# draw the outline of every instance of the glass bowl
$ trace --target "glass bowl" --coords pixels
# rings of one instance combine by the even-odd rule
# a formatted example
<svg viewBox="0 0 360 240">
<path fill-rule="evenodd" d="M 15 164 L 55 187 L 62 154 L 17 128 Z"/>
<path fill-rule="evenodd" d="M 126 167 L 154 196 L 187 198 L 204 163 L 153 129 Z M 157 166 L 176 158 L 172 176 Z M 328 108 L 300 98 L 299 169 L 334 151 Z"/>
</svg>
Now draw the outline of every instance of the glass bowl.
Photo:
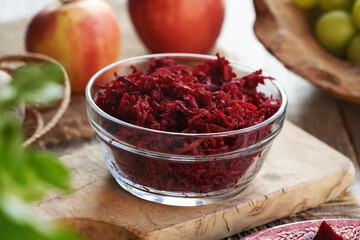
<svg viewBox="0 0 360 240">
<path fill-rule="evenodd" d="M 94 129 L 105 159 L 111 173 L 122 188 L 139 197 L 150 201 L 169 205 L 182 206 L 194 206 L 210 204 L 225 200 L 238 194 L 251 182 L 259 171 L 269 151 L 273 141 L 279 133 L 283 125 L 286 110 L 287 98 L 283 89 L 276 80 L 266 80 L 264 85 L 259 85 L 257 90 L 282 101 L 279 109 L 273 116 L 257 125 L 239 130 L 223 132 L 195 134 L 191 133 L 178 133 L 155 130 L 134 125 L 115 118 L 101 110 L 95 102 L 99 89 L 94 87 L 94 84 L 103 84 L 113 80 L 115 71 L 119 76 L 132 73 L 131 65 L 141 70 L 146 70 L 150 59 L 165 56 L 174 59 L 180 64 L 192 66 L 202 63 L 207 60 L 217 58 L 213 56 L 194 54 L 153 54 L 122 60 L 106 67 L 95 74 L 88 83 L 86 90 L 87 111 L 89 122 Z M 191 148 L 214 141 L 224 141 L 228 144 L 229 148 L 217 154 L 195 155 L 184 154 L 186 148 Z M 233 71 L 240 77 L 255 71 L 237 62 L 230 61 Z"/>
</svg>

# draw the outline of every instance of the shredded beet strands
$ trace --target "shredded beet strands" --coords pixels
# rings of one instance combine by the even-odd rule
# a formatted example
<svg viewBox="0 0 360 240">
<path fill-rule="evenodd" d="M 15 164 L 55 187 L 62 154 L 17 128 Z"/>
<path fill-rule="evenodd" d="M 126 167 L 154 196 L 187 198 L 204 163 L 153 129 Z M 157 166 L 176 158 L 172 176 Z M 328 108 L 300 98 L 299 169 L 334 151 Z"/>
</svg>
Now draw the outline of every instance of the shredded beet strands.
<svg viewBox="0 0 360 240">
<path fill-rule="evenodd" d="M 95 103 L 104 111 L 114 117 L 129 123 L 147 128 L 169 132 L 190 133 L 208 133 L 225 132 L 249 127 L 260 123 L 272 116 L 280 108 L 280 101 L 257 91 L 258 84 L 263 84 L 265 79 L 272 79 L 262 75 L 261 69 L 238 79 L 227 60 L 217 54 L 217 59 L 207 61 L 194 67 L 180 65 L 174 60 L 167 58 L 159 58 L 151 60 L 147 72 L 142 72 L 133 66 L 132 74 L 121 76 L 114 75 L 116 79 L 104 85 L 94 85 L 99 91 Z M 168 190 L 182 192 L 197 192 L 202 193 L 221 190 L 235 185 L 253 162 L 256 156 L 239 157 L 234 159 L 216 160 L 205 162 L 178 162 L 137 156 L 119 149 L 113 152 L 122 172 L 135 183 L 161 190 Z M 204 155 L 224 153 L 248 146 L 268 136 L 271 131 L 271 125 L 248 134 L 240 134 L 230 137 L 210 137 L 206 138 L 186 137 L 175 137 L 170 135 L 151 133 L 119 126 L 115 129 L 107 129 L 119 139 L 141 149 L 164 153 L 170 153 L 180 155 Z"/>
<path fill-rule="evenodd" d="M 205 133 L 229 131 L 244 128 L 258 124 L 273 115 L 280 107 L 279 101 L 267 97 L 262 93 L 256 91 L 257 84 L 264 84 L 265 77 L 260 70 L 241 78 L 237 78 L 228 61 L 218 55 L 217 60 L 208 60 L 203 64 L 195 66 L 192 70 L 190 66 L 178 65 L 174 60 L 166 58 L 159 58 L 151 61 L 147 72 L 143 73 L 134 67 L 132 74 L 118 77 L 113 81 L 104 86 L 96 85 L 95 87 L 106 90 L 98 93 L 96 104 L 107 113 L 123 121 L 143 127 L 164 131 L 190 133 Z"/>
<path fill-rule="evenodd" d="M 157 190 L 181 192 L 182 193 L 194 192 L 199 193 L 207 193 L 227 189 L 236 185 L 238 181 L 243 175 L 259 154 L 253 154 L 248 156 L 222 160 L 213 159 L 212 161 L 202 162 L 198 162 L 166 161 L 159 159 L 148 157 L 140 157 L 131 153 L 127 153 L 120 149 L 116 149 L 113 153 L 117 163 L 126 177 L 135 183 L 154 188 Z M 250 180 L 254 175 L 248 176 L 246 180 Z"/>
</svg>

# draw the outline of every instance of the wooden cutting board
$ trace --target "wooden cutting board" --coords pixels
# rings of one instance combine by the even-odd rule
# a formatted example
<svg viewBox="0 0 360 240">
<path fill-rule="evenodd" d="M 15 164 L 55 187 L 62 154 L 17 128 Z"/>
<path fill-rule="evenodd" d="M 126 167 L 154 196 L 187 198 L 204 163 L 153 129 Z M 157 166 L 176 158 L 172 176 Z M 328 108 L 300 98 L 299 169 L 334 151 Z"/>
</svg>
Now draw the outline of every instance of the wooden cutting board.
<svg viewBox="0 0 360 240">
<path fill-rule="evenodd" d="M 291 123 L 286 122 L 281 133 L 275 141 L 268 157 L 263 167 L 258 175 L 243 192 L 236 197 L 219 204 L 199 207 L 181 207 L 167 206 L 149 202 L 138 198 L 124 191 L 111 176 L 103 159 L 100 149 L 97 145 L 86 147 L 70 155 L 65 156 L 61 159 L 72 168 L 74 192 L 67 196 L 53 194 L 36 206 L 35 210 L 46 214 L 48 219 L 54 219 L 77 228 L 87 240 L 102 239 L 106 240 L 133 239 L 219 239 L 268 222 L 285 217 L 308 208 L 314 207 L 336 197 L 352 183 L 354 176 L 354 167 L 349 159 Z"/>
</svg>

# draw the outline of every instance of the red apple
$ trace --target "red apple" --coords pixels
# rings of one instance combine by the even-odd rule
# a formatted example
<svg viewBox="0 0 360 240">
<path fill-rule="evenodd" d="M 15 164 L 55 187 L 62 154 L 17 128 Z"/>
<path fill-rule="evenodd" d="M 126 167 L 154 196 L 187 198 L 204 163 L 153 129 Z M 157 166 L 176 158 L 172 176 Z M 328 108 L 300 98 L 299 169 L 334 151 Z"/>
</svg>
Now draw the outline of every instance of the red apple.
<svg viewBox="0 0 360 240">
<path fill-rule="evenodd" d="M 82 92 L 92 75 L 105 66 L 117 60 L 119 54 L 120 44 L 120 33 L 118 23 L 115 14 L 109 5 L 104 0 L 62 0 L 48 6 L 38 13 L 32 20 L 28 26 L 26 34 L 26 47 L 27 51 L 45 54 L 56 59 L 63 64 L 68 73 L 71 83 L 72 90 L 76 92 Z"/>
<path fill-rule="evenodd" d="M 149 50 L 153 52 L 179 52 L 206 53 L 212 48 L 221 30 L 224 17 L 224 0 L 129 0 L 128 4 L 130 16 L 139 36 Z"/>
</svg>

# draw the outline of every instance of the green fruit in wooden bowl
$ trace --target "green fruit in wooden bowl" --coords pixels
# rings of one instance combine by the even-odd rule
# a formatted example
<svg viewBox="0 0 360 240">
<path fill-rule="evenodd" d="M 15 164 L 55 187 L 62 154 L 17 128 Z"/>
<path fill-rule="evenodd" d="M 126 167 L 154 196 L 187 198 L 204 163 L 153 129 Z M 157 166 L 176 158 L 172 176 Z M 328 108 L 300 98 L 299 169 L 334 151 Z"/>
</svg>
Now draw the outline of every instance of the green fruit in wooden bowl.
<svg viewBox="0 0 360 240">
<path fill-rule="evenodd" d="M 318 0 L 293 0 L 294 3 L 301 8 L 306 9 L 312 8 L 316 6 L 318 4 Z"/>
<path fill-rule="evenodd" d="M 319 4 L 322 9 L 326 12 L 334 10 L 350 10 L 352 6 L 353 2 L 353 0 L 319 0 Z"/>
<path fill-rule="evenodd" d="M 350 14 L 345 11 L 341 10 L 336 10 L 323 14 L 318 20 L 315 27 L 315 33 L 317 38 L 322 46 L 329 51 L 336 54 L 341 54 L 345 49 L 347 45 L 350 40 L 356 33 L 356 27 L 354 23 Z"/>
<path fill-rule="evenodd" d="M 358 28 L 359 27 L 360 29 L 360 0 L 356 0 L 356 1 L 353 6 L 352 12 L 353 18 Z"/>
<path fill-rule="evenodd" d="M 347 56 L 348 60 L 356 62 L 360 61 L 360 34 L 357 34 L 351 41 L 348 46 L 347 51 Z"/>
</svg>

